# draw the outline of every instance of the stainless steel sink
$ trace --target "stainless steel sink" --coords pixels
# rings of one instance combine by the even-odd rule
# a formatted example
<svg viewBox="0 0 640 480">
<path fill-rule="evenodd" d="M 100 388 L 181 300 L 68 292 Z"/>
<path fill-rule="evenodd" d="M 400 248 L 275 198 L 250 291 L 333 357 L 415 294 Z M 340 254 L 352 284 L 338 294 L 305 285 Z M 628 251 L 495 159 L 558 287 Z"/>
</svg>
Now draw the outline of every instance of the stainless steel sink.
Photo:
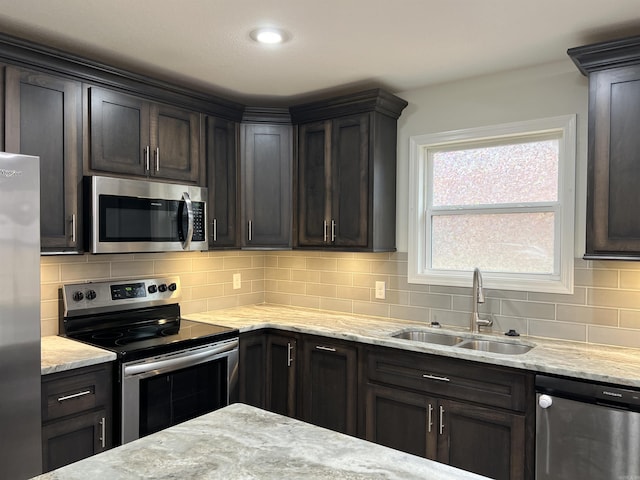
<svg viewBox="0 0 640 480">
<path fill-rule="evenodd" d="M 391 336 L 396 338 L 435 344 L 442 345 L 453 346 L 462 342 L 464 338 L 455 335 L 425 331 L 425 330 L 416 329 L 414 330 L 409 330 L 396 333 Z"/>
<path fill-rule="evenodd" d="M 531 350 L 534 347 L 524 344 L 511 343 L 491 340 L 469 340 L 456 346 L 462 348 L 493 353 L 514 355 L 523 354 Z"/>
<path fill-rule="evenodd" d="M 511 355 L 518 355 L 526 353 L 534 347 L 528 344 L 507 342 L 497 340 L 472 338 L 460 336 L 454 334 L 434 332 L 423 329 L 410 329 L 391 334 L 393 338 L 403 339 L 413 341 L 447 346 L 491 353 Z"/>
</svg>

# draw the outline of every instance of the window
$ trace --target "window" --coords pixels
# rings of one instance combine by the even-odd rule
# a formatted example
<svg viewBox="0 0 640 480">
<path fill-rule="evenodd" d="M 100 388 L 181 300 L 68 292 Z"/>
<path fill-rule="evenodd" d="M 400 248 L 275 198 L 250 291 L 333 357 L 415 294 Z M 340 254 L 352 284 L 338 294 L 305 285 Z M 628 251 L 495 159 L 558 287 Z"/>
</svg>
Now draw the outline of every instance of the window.
<svg viewBox="0 0 640 480">
<path fill-rule="evenodd" d="M 486 287 L 499 289 L 560 293 L 573 293 L 573 261 L 575 158 L 575 115 L 410 137 L 409 249 L 409 282 L 440 285 L 471 286 L 471 273 L 476 266 L 483 272 Z"/>
</svg>

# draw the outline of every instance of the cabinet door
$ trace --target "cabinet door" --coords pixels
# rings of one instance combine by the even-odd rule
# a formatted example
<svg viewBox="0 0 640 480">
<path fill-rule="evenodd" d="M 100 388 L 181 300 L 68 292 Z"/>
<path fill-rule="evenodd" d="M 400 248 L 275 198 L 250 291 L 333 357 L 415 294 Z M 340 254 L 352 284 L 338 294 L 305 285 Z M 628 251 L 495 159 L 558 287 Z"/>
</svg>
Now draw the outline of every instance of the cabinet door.
<svg viewBox="0 0 640 480">
<path fill-rule="evenodd" d="M 47 424 L 42 428 L 43 456 L 43 471 L 46 472 L 88 457 L 100 452 L 106 449 L 107 414 L 105 410 L 98 410 Z"/>
<path fill-rule="evenodd" d="M 386 446 L 427 458 L 436 459 L 436 433 L 438 428 L 437 409 L 437 401 L 427 396 L 402 390 L 373 385 L 367 385 L 366 402 L 365 439 Z"/>
<path fill-rule="evenodd" d="M 357 432 L 357 351 L 355 347 L 342 344 L 323 338 L 310 337 L 304 340 L 302 365 L 299 386 L 301 390 L 301 417 L 304 421 L 339 432 L 355 436 Z"/>
<path fill-rule="evenodd" d="M 442 423 L 438 438 L 438 447 L 437 460 L 450 465 L 498 480 L 516 480 L 525 478 L 525 417 L 520 415 L 451 400 L 441 400 L 438 407 L 438 416 Z"/>
<path fill-rule="evenodd" d="M 153 160 L 150 173 L 154 177 L 170 180 L 199 184 L 200 180 L 200 153 L 199 149 L 200 127 L 200 115 L 197 113 L 162 104 L 151 104 L 150 109 L 151 144 Z"/>
<path fill-rule="evenodd" d="M 266 408 L 266 336 L 262 332 L 257 334 L 244 334 L 240 336 L 239 347 L 239 398 L 240 402 L 260 408 Z"/>
<path fill-rule="evenodd" d="M 635 256 L 640 255 L 640 224 L 636 213 L 640 208 L 640 197 L 638 193 L 638 181 L 640 177 L 640 165 L 637 155 L 640 150 L 640 136 L 636 133 L 640 122 L 640 64 L 627 67 L 600 71 L 590 74 L 589 151 L 587 217 L 587 255 L 615 254 Z"/>
<path fill-rule="evenodd" d="M 237 197 L 237 123 L 212 117 L 206 117 L 206 162 L 208 170 L 208 187 L 209 199 L 208 206 L 209 212 L 210 232 L 209 247 L 230 247 L 237 246 Z"/>
<path fill-rule="evenodd" d="M 331 184 L 331 154 L 330 150 L 331 130 L 331 121 L 303 125 L 299 126 L 298 165 L 298 186 L 299 190 L 298 219 L 298 245 L 303 246 L 320 246 L 330 244 L 330 231 L 331 213 L 330 208 Z"/>
<path fill-rule="evenodd" d="M 150 169 L 149 134 L 149 104 L 142 99 L 95 87 L 91 87 L 89 91 L 90 99 L 90 168 L 97 171 L 142 176 L 146 176 Z"/>
<path fill-rule="evenodd" d="M 41 247 L 43 251 L 56 251 L 79 250 L 81 246 L 79 218 L 82 142 L 81 127 L 81 87 L 77 82 L 7 66 L 6 73 L 6 110 L 5 125 L 6 151 L 31 155 L 40 156 L 41 196 Z"/>
<path fill-rule="evenodd" d="M 273 334 L 267 335 L 267 399 L 266 406 L 267 410 L 292 417 L 296 416 L 296 363 L 297 343 L 295 338 L 288 336 Z"/>
<path fill-rule="evenodd" d="M 336 246 L 351 247 L 367 247 L 368 243 L 369 187 L 369 114 L 344 117 L 334 120 L 332 124 L 332 140 L 331 144 L 332 168 L 331 173 L 332 195 L 332 219 L 335 223 L 332 227 L 332 238 Z"/>
<path fill-rule="evenodd" d="M 242 245 L 248 247 L 280 247 L 287 248 L 291 246 L 291 198 L 292 184 L 291 180 L 292 158 L 291 125 L 274 125 L 244 124 L 241 131 L 242 158 L 241 167 L 243 208 L 242 237 Z"/>
</svg>

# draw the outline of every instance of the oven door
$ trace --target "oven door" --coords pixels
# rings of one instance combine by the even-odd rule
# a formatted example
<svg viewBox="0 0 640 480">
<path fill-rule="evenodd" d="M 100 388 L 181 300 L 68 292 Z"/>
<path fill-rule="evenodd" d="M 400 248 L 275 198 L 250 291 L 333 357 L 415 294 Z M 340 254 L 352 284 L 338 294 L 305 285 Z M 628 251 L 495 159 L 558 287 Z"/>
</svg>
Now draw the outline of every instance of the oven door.
<svg viewBox="0 0 640 480">
<path fill-rule="evenodd" d="M 234 400 L 237 381 L 238 349 L 238 338 L 122 364 L 121 369 L 121 440 L 123 444 L 225 406 Z"/>
</svg>

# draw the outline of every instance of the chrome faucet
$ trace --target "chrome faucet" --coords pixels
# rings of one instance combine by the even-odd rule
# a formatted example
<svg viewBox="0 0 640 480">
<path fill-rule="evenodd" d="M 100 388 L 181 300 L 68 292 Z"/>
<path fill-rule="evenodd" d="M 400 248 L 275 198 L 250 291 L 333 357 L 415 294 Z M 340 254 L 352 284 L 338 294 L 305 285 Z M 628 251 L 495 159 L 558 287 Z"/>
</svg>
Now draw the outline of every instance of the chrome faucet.
<svg viewBox="0 0 640 480">
<path fill-rule="evenodd" d="M 493 320 L 480 319 L 478 312 L 478 305 L 485 303 L 483 288 L 483 282 L 481 273 L 479 269 L 475 268 L 473 273 L 472 296 L 473 305 L 472 308 L 472 313 L 470 319 L 470 330 L 474 333 L 479 333 L 479 326 L 490 326 L 493 324 Z"/>
</svg>

